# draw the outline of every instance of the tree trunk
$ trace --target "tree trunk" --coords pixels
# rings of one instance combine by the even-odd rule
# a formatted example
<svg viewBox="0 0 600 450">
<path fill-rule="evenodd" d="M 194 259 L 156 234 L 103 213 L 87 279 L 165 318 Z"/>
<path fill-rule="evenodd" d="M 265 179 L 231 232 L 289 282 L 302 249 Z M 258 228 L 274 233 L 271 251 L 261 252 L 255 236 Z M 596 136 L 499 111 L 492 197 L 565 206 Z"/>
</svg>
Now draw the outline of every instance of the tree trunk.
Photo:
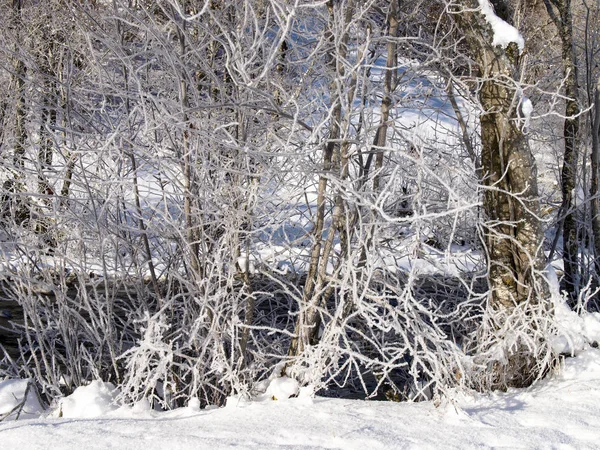
<svg viewBox="0 0 600 450">
<path fill-rule="evenodd" d="M 598 180 L 600 165 L 600 77 L 595 88 L 594 101 L 594 112 L 592 116 L 591 125 L 592 144 L 591 155 L 592 171 L 590 192 L 591 204 L 592 228 L 594 239 L 594 244 L 596 268 L 597 274 L 600 274 L 600 217 L 599 180 Z"/>
<path fill-rule="evenodd" d="M 324 229 L 328 178 L 334 169 L 340 162 L 340 146 L 338 142 L 341 134 L 342 106 L 342 98 L 334 98 L 332 106 L 332 112 L 330 120 L 329 137 L 324 147 L 323 158 L 323 174 L 319 179 L 317 199 L 317 210 L 313 233 L 315 241 L 311 250 L 310 263 L 302 297 L 301 310 L 295 328 L 295 333 L 288 352 L 288 356 L 299 356 L 308 345 L 314 345 L 318 336 L 319 308 L 326 299 L 323 291 L 328 291 L 324 286 L 328 261 L 333 243 L 333 236 L 335 232 L 335 217 L 333 220 L 324 243 L 322 237 Z M 330 53 L 328 64 L 334 77 L 340 80 L 333 79 L 331 85 L 331 93 L 336 92 L 338 88 L 337 83 L 343 78 L 344 72 L 343 65 L 337 60 L 346 58 L 346 47 L 349 35 L 345 31 L 337 54 Z M 335 51 L 336 40 L 333 32 L 336 16 L 333 0 L 329 0 L 327 4 L 329 12 L 329 21 L 328 40 L 333 47 L 331 53 Z M 348 0 L 345 13 L 343 18 L 346 26 L 351 19 L 354 6 L 353 0 Z M 334 206 L 334 217 L 340 213 L 339 205 Z"/>
<path fill-rule="evenodd" d="M 18 56 L 20 52 L 17 46 L 14 64 L 14 82 L 16 94 L 15 127 L 15 140 L 13 162 L 19 176 L 23 176 L 25 149 L 25 144 L 27 137 L 25 125 L 26 117 L 25 100 L 24 95 L 25 87 L 26 67 L 22 59 Z M 13 3 L 14 23 L 17 28 L 21 27 L 21 0 L 15 0 Z M 17 39 L 19 40 L 20 33 L 17 32 Z"/>
<path fill-rule="evenodd" d="M 189 247 L 191 271 L 194 277 L 202 278 L 201 268 L 199 258 L 200 248 L 196 222 L 194 215 L 194 207 L 193 190 L 194 186 L 191 149 L 189 143 L 190 136 L 188 130 L 184 130 L 182 140 L 184 191 L 184 211 L 186 227 L 186 240 Z M 189 118 L 187 114 L 188 104 L 188 85 L 185 74 L 181 72 L 179 83 L 179 101 L 183 116 L 182 123 L 188 126 Z M 186 22 L 183 18 L 177 29 L 177 33 L 182 59 L 186 55 L 187 48 L 185 33 Z M 186 11 L 186 1 L 182 2 L 182 11 Z M 172 15 L 176 17 L 175 10 Z"/>
<path fill-rule="evenodd" d="M 562 222 L 564 275 L 561 281 L 561 290 L 567 292 L 569 300 L 572 305 L 577 301 L 579 286 L 579 277 L 577 224 L 574 197 L 576 185 L 578 154 L 578 146 L 577 139 L 579 128 L 579 120 L 580 108 L 578 100 L 578 71 L 577 60 L 573 40 L 573 29 L 571 0 L 544 0 L 549 15 L 557 27 L 562 46 L 562 58 L 566 101 L 565 108 L 565 118 L 563 131 L 564 143 L 563 165 L 561 171 L 562 211 L 563 217 Z M 552 5 L 556 7 L 555 11 Z"/>
<path fill-rule="evenodd" d="M 517 106 L 522 99 L 516 80 L 519 51 L 516 44 L 511 43 L 506 49 L 493 45 L 493 30 L 478 9 L 478 0 L 464 0 L 463 5 L 471 11 L 461 13 L 456 16 L 460 27 L 466 34 L 467 42 L 479 66 L 482 83 L 479 95 L 483 111 L 480 119 L 482 151 L 481 156 L 484 192 L 484 211 L 488 219 L 484 229 L 490 291 L 489 305 L 496 335 L 500 329 L 514 334 L 534 332 L 535 317 L 516 318 L 510 313 L 517 308 L 531 312 L 531 306 L 541 304 L 544 311 L 548 295 L 543 273 L 545 262 L 543 251 L 543 235 L 539 220 L 539 207 L 536 165 L 526 136 L 519 127 Z M 528 384 L 535 379 L 543 368 L 539 365 L 535 355 L 536 349 L 512 345 L 503 359 L 493 364 L 492 383 L 504 386 L 519 386 Z M 505 321 L 520 320 L 521 329 L 515 329 Z M 498 336 L 494 335 L 494 341 L 498 343 Z"/>
<path fill-rule="evenodd" d="M 47 48 L 43 48 L 38 57 L 38 63 L 42 78 L 43 94 L 40 129 L 39 133 L 40 137 L 40 142 L 38 152 L 38 192 L 42 197 L 44 202 L 47 206 L 51 206 L 52 196 L 54 193 L 48 180 L 46 173 L 52 166 L 53 154 L 53 139 L 52 132 L 56 129 L 57 113 L 57 98 L 56 93 L 59 89 L 56 83 L 54 59 L 55 43 L 56 42 L 52 41 L 47 44 Z"/>
<path fill-rule="evenodd" d="M 397 40 L 399 23 L 397 3 L 393 1 L 390 4 L 390 9 L 387 16 L 388 34 L 389 39 L 387 47 L 386 69 L 384 80 L 384 93 L 381 104 L 381 113 L 380 122 L 375 135 L 374 140 L 365 164 L 361 171 L 361 177 L 359 185 L 359 189 L 363 187 L 368 181 L 370 171 L 374 155 L 375 155 L 375 174 L 373 178 L 373 194 L 377 195 L 380 190 L 384 156 L 384 152 L 383 148 L 386 146 L 389 117 L 392 106 L 392 96 L 396 74 L 397 59 Z M 373 246 L 374 232 L 374 227 L 370 227 L 366 237 L 366 241 L 361 251 L 360 264 L 362 266 L 366 265 L 367 255 Z"/>
<path fill-rule="evenodd" d="M 27 222 L 30 218 L 29 199 L 24 193 L 26 186 L 25 173 L 25 160 L 27 133 L 25 124 L 27 113 L 25 103 L 25 82 L 27 71 L 24 61 L 20 56 L 20 48 L 22 20 L 22 5 L 20 0 L 12 0 L 12 12 L 11 25 L 14 29 L 15 37 L 15 56 L 12 62 L 13 70 L 11 77 L 11 86 L 14 90 L 15 96 L 14 130 L 12 163 L 12 178 L 4 182 L 3 189 L 0 219 L 9 218 L 13 223 L 20 224 Z"/>
</svg>

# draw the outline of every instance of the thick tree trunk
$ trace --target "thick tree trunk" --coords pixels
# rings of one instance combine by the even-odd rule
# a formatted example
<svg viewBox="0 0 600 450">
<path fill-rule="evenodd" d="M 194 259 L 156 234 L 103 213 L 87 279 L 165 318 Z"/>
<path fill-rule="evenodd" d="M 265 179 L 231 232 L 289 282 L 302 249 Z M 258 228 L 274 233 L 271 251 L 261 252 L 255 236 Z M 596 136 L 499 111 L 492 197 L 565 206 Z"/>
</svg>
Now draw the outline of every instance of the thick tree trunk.
<svg viewBox="0 0 600 450">
<path fill-rule="evenodd" d="M 492 80 L 484 82 L 480 97 L 486 112 L 481 117 L 482 151 L 482 163 L 485 179 L 484 209 L 490 224 L 487 229 L 486 238 L 489 255 L 489 270 L 492 304 L 495 308 L 510 308 L 522 302 L 535 300 L 537 296 L 536 290 L 535 270 L 543 270 L 544 264 L 542 249 L 543 236 L 537 215 L 539 211 L 535 163 L 526 138 L 515 123 L 514 110 L 511 105 L 515 91 Z"/>
<path fill-rule="evenodd" d="M 481 158 L 484 189 L 484 211 L 487 217 L 485 232 L 490 291 L 489 304 L 494 330 L 508 330 L 515 335 L 532 332 L 531 327 L 535 327 L 535 318 L 513 318 L 511 313 L 517 308 L 528 312 L 533 305 L 541 304 L 543 312 L 548 297 L 547 286 L 543 276 L 545 261 L 543 250 L 543 235 L 539 220 L 539 205 L 536 166 L 527 138 L 519 127 L 517 106 L 522 94 L 515 81 L 519 55 L 516 43 L 510 44 L 506 49 L 493 45 L 493 31 L 481 12 L 476 11 L 479 6 L 478 0 L 463 0 L 463 5 L 471 11 L 457 14 L 457 21 L 466 34 L 468 43 L 481 71 L 482 86 L 479 95 L 483 111 L 480 119 L 482 150 Z M 497 386 L 525 385 L 535 379 L 543 368 L 536 359 L 536 349 L 511 345 L 503 359 L 493 364 L 491 382 Z M 517 320 L 516 329 L 507 320 Z M 494 331 L 494 341 L 499 340 Z"/>
<path fill-rule="evenodd" d="M 469 12 L 457 16 L 461 27 L 467 31 L 467 39 L 479 65 L 483 81 L 480 93 L 480 100 L 484 110 L 480 119 L 482 147 L 481 160 L 485 186 L 484 209 L 490 222 L 486 233 L 492 302 L 495 307 L 511 307 L 527 300 L 535 300 L 537 296 L 535 271 L 544 269 L 544 259 L 542 251 L 543 235 L 538 218 L 539 206 L 536 166 L 527 138 L 519 127 L 517 106 L 521 95 L 515 82 L 518 51 L 515 44 L 511 44 L 505 49 L 492 45 L 493 31 L 479 12 Z M 479 6 L 477 0 L 465 0 L 463 5 L 476 10 Z"/>
</svg>

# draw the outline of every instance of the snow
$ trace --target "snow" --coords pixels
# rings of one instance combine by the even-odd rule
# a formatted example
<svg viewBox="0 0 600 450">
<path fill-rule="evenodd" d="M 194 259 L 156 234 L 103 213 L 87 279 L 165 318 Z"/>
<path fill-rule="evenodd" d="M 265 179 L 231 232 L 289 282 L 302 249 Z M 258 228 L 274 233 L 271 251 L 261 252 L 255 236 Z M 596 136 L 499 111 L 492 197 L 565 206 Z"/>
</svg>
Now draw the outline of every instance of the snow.
<svg viewBox="0 0 600 450">
<path fill-rule="evenodd" d="M 90 418 L 99 417 L 118 408 L 114 405 L 116 398 L 116 388 L 110 383 L 105 383 L 96 380 L 85 386 L 78 387 L 72 394 L 61 401 L 57 413 L 64 418 Z"/>
<path fill-rule="evenodd" d="M 292 449 L 297 448 L 382 449 L 395 448 L 418 449 L 439 448 L 456 449 L 495 448 L 600 448 L 600 429 L 596 426 L 600 413 L 600 349 L 587 348 L 574 358 L 568 358 L 560 372 L 530 388 L 486 395 L 475 393 L 461 394 L 437 407 L 433 402 L 399 403 L 321 398 L 308 399 L 301 396 L 283 401 L 229 401 L 227 407 L 198 409 L 199 402 L 193 401 L 186 407 L 167 412 L 153 411 L 146 402 L 130 407 L 114 405 L 114 386 L 99 382 L 77 389 L 73 395 L 62 400 L 63 417 L 59 418 L 54 414 L 26 420 L 0 422 L 0 432 L 3 448 L 52 449 L 99 449 L 114 448 L 134 450 L 208 448 L 229 448 Z M 10 391 L 17 396 L 24 391 L 25 380 L 0 381 L 0 411 L 4 411 L 14 399 Z M 284 377 L 271 380 L 268 389 L 290 391 L 291 381 Z M 92 412 L 101 416 L 90 418 Z"/>
<path fill-rule="evenodd" d="M 556 324 L 558 329 L 558 334 L 553 338 L 552 343 L 553 350 L 557 353 L 574 356 L 585 350 L 588 344 L 595 345 L 600 342 L 600 313 L 590 313 L 584 310 L 580 315 L 570 309 L 564 297 L 560 292 L 559 282 L 553 265 L 548 265 L 546 269 L 546 273 L 553 305 Z"/>
<path fill-rule="evenodd" d="M 13 411 L 19 404 L 24 397 L 27 388 L 27 384 L 31 380 L 24 379 L 20 380 L 7 380 L 0 383 L 0 419 L 5 417 L 9 420 L 15 419 L 19 411 Z M 30 392 L 19 416 L 20 419 L 24 419 L 39 416 L 43 409 L 35 395 Z"/>
<path fill-rule="evenodd" d="M 523 448 L 590 448 L 600 443 L 600 433 L 595 425 L 600 414 L 600 353 L 588 345 L 600 341 L 600 314 L 579 314 L 569 309 L 559 292 L 556 280 L 553 300 L 559 331 L 553 342 L 554 348 L 564 354 L 578 356 L 568 360 L 562 372 L 532 388 L 487 395 L 459 394 L 438 407 L 432 402 L 398 404 L 312 397 L 313 387 L 301 388 L 295 380 L 285 376 L 268 379 L 257 397 L 231 396 L 224 408 L 212 406 L 202 409 L 198 398 L 191 398 L 186 407 L 168 412 L 155 411 L 147 400 L 141 400 L 132 407 L 119 405 L 119 392 L 112 384 L 94 381 L 77 389 L 45 413 L 34 395 L 27 396 L 20 422 L 0 421 L 0 439 L 4 448 L 103 448 L 157 449 L 198 448 L 468 448 L 518 447 Z M 254 273 L 268 260 L 279 270 L 304 271 L 311 251 L 302 239 L 311 225 L 310 219 L 317 195 L 299 181 L 285 187 L 277 195 L 289 194 L 288 203 L 297 209 L 279 211 L 288 221 L 281 229 L 275 220 L 264 243 L 254 243 L 250 254 L 237 260 L 240 271 Z M 445 124 L 443 117 L 454 117 L 446 101 L 444 110 L 436 103 L 440 94 L 423 97 L 423 77 L 404 87 L 402 105 L 395 107 L 394 123 L 413 130 L 412 141 L 435 143 L 452 140 L 454 119 Z M 482 256 L 469 249 L 441 252 L 422 245 L 416 256 L 407 251 L 412 240 L 410 236 L 391 250 L 381 250 L 382 266 L 414 273 L 458 275 L 464 270 L 471 271 L 480 263 Z M 504 48 L 513 42 L 523 51 L 524 40 L 517 30 L 496 16 L 488 0 L 478 0 L 482 13 L 494 32 L 493 44 Z M 141 167 L 139 185 L 144 207 L 156 212 L 166 190 L 172 198 L 179 191 L 172 182 L 161 187 L 150 171 Z M 23 397 L 28 380 L 0 380 L 0 418 L 11 411 Z M 146 351 L 157 348 L 167 356 L 170 349 L 151 339 L 162 334 L 158 331 L 146 334 L 133 361 L 146 361 Z M 533 108 L 531 102 L 524 95 L 520 104 L 526 130 Z M 96 273 L 117 273 L 118 268 L 106 270 L 96 259 L 91 258 Z M 377 124 L 380 112 L 377 107 L 367 122 Z M 296 195 L 306 200 L 308 210 L 298 208 Z M 22 263 L 16 253 L 1 264 Z M 373 73 L 373 82 L 385 74 L 380 65 Z M 42 258 L 45 267 L 53 267 L 55 257 Z M 169 179 L 178 179 L 177 169 L 160 169 L 172 175 Z"/>
<path fill-rule="evenodd" d="M 245 273 L 247 271 L 251 274 L 252 274 L 256 273 L 256 269 L 254 264 L 253 262 L 248 260 L 248 258 L 244 257 L 238 257 L 237 262 L 238 267 L 241 273 Z"/>
<path fill-rule="evenodd" d="M 524 122 L 523 127 L 523 132 L 528 132 L 531 120 L 531 116 L 533 112 L 533 105 L 530 99 L 523 95 L 521 99 L 521 110 Z"/>
<path fill-rule="evenodd" d="M 522 98 L 522 102 L 521 107 L 523 115 L 528 124 L 531 118 L 531 115 L 533 111 L 533 105 L 531 101 L 528 97 L 524 96 Z"/>
<path fill-rule="evenodd" d="M 492 45 L 506 48 L 511 43 L 516 43 L 519 49 L 520 53 L 523 51 L 525 43 L 524 39 L 517 29 L 500 18 L 495 13 L 493 7 L 489 1 L 490 0 L 478 0 L 481 11 L 485 18 L 488 24 L 492 27 L 494 34 Z"/>
<path fill-rule="evenodd" d="M 600 313 L 596 312 L 588 313 L 583 316 L 583 332 L 589 342 L 595 344 L 600 343 Z"/>
<path fill-rule="evenodd" d="M 271 398 L 275 400 L 283 400 L 288 399 L 293 396 L 297 396 L 299 392 L 300 387 L 298 382 L 294 379 L 293 379 L 286 376 L 278 378 L 271 381 L 268 388 L 266 392 L 267 397 Z"/>
</svg>

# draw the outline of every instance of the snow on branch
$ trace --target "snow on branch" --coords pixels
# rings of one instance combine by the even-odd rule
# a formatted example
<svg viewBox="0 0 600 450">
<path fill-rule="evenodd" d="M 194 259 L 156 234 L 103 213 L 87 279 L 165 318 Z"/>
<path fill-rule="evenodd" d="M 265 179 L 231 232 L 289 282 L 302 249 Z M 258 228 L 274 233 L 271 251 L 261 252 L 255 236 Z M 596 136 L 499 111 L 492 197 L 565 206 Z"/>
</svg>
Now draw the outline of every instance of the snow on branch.
<svg viewBox="0 0 600 450">
<path fill-rule="evenodd" d="M 484 15 L 486 21 L 492 28 L 494 35 L 492 45 L 498 45 L 505 49 L 511 42 L 517 44 L 520 54 L 523 51 L 525 42 L 523 37 L 516 28 L 505 21 L 496 15 L 492 6 L 489 0 L 478 0 L 482 15 Z"/>
</svg>

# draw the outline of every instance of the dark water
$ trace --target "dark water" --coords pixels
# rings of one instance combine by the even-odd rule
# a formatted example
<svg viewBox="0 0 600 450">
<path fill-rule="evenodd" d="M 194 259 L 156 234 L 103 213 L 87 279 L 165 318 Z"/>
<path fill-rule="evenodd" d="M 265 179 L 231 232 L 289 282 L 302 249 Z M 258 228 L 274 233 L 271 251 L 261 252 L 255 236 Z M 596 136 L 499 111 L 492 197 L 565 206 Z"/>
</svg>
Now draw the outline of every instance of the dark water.
<svg viewBox="0 0 600 450">
<path fill-rule="evenodd" d="M 0 343 L 11 357 L 15 359 L 18 354 L 18 343 L 17 345 L 18 333 L 17 328 L 23 324 L 23 313 L 22 309 L 17 302 L 1 298 L 0 301 Z M 2 356 L 0 349 L 0 360 Z"/>
</svg>

